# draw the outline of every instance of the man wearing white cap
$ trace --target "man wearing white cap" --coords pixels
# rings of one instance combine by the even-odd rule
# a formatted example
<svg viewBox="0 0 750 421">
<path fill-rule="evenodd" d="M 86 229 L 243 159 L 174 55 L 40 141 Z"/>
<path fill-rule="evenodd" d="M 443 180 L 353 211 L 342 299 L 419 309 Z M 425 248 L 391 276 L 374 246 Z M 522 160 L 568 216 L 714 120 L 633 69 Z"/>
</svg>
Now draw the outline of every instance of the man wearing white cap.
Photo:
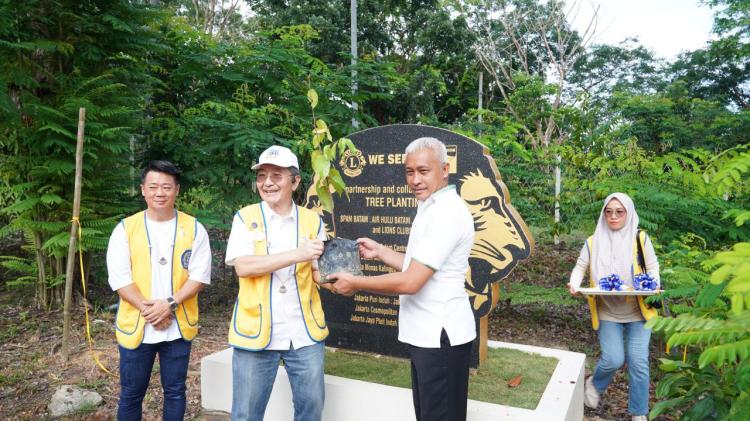
<svg viewBox="0 0 750 421">
<path fill-rule="evenodd" d="M 272 145 L 262 153 L 257 164 L 252 167 L 256 174 L 256 185 L 262 201 L 242 208 L 235 214 L 226 252 L 226 265 L 234 266 L 239 279 L 239 293 L 233 310 L 229 333 L 229 342 L 233 349 L 233 393 L 232 420 L 262 420 L 274 384 L 280 360 L 284 362 L 292 390 L 295 421 L 315 421 L 321 419 L 324 399 L 324 341 L 328 333 L 317 285 L 319 275 L 315 261 L 321 255 L 326 234 L 321 218 L 312 211 L 296 205 L 291 198 L 300 183 L 298 159 L 289 148 Z"/>
</svg>

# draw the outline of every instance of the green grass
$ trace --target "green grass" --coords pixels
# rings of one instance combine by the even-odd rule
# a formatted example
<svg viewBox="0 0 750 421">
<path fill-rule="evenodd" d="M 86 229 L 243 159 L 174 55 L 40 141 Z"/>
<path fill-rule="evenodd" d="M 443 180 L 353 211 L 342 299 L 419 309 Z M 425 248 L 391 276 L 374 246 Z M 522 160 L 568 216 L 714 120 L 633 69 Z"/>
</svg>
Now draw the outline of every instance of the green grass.
<svg viewBox="0 0 750 421">
<path fill-rule="evenodd" d="M 18 314 L 18 319 L 13 321 L 4 320 L 2 325 L 0 325 L 0 342 L 4 342 L 9 340 L 13 340 L 15 337 L 20 335 L 27 330 L 32 330 L 37 327 L 37 323 L 33 318 L 29 317 L 29 311 L 23 311 Z M 0 309 L 1 314 L 5 314 L 6 309 L 10 305 L 2 305 Z"/>
<path fill-rule="evenodd" d="M 394 386 L 407 388 L 411 387 L 409 360 L 405 359 L 386 356 L 376 356 L 372 354 L 357 353 L 339 349 L 334 352 L 327 351 L 325 358 L 325 373 L 347 378 Z"/>
<path fill-rule="evenodd" d="M 84 403 L 82 406 L 75 411 L 74 416 L 83 418 L 87 415 L 94 412 L 98 409 L 98 406 L 91 403 Z"/>
<path fill-rule="evenodd" d="M 469 377 L 469 399 L 528 409 L 535 409 L 557 364 L 558 359 L 507 349 L 490 349 L 487 363 Z M 409 360 L 397 358 L 358 353 L 341 350 L 335 352 L 327 351 L 325 362 L 325 373 L 342 377 L 399 387 L 411 388 Z M 523 376 L 520 386 L 510 389 L 506 382 L 518 375 Z"/>
<path fill-rule="evenodd" d="M 89 380 L 85 379 L 79 380 L 76 384 L 78 387 L 86 389 L 95 390 L 101 387 L 105 387 L 109 384 L 109 380 L 106 378 L 96 378 L 98 379 Z"/>
<path fill-rule="evenodd" d="M 582 229 L 574 229 L 569 232 L 560 234 L 558 239 L 562 242 L 569 244 L 579 244 L 578 247 L 582 246 L 583 242 L 592 234 L 595 227 L 595 223 L 591 223 L 590 228 Z M 550 227 L 528 226 L 529 230 L 536 243 L 553 243 L 553 236 L 550 231 Z"/>
<path fill-rule="evenodd" d="M 580 304 L 580 301 L 572 297 L 569 293 L 566 287 L 552 288 L 538 286 L 530 284 L 518 283 L 514 283 L 507 290 L 501 285 L 502 290 L 500 295 L 502 299 L 510 299 L 512 304 L 517 305 L 530 304 L 537 303 L 554 304 L 570 306 L 576 306 Z"/>
<path fill-rule="evenodd" d="M 516 350 L 504 349 L 490 349 L 487 363 L 481 367 L 476 374 L 470 377 L 469 390 L 469 399 L 528 409 L 535 409 L 545 389 L 558 362 L 556 358 L 541 356 L 537 354 L 531 354 Z M 522 376 L 521 384 L 514 388 L 509 388 L 506 382 L 518 375 Z"/>
<path fill-rule="evenodd" d="M 7 373 L 0 373 L 0 386 L 11 386 L 15 385 L 19 382 L 25 378 L 24 373 L 18 370 L 14 370 Z"/>
</svg>

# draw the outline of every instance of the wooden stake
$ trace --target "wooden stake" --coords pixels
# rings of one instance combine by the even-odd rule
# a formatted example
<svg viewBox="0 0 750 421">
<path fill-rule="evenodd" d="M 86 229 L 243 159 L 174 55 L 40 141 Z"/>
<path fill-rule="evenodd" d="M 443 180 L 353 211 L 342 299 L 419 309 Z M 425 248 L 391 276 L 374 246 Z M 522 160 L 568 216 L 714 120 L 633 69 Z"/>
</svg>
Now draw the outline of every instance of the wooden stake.
<svg viewBox="0 0 750 421">
<path fill-rule="evenodd" d="M 70 335 L 70 311 L 75 263 L 77 232 L 79 223 L 80 203 L 82 176 L 82 166 L 85 117 L 86 112 L 85 108 L 80 108 L 77 135 L 76 158 L 76 166 L 74 192 L 73 213 L 70 233 L 68 254 L 67 261 L 64 303 L 64 319 L 62 349 L 63 358 L 65 362 L 69 361 Z"/>
</svg>

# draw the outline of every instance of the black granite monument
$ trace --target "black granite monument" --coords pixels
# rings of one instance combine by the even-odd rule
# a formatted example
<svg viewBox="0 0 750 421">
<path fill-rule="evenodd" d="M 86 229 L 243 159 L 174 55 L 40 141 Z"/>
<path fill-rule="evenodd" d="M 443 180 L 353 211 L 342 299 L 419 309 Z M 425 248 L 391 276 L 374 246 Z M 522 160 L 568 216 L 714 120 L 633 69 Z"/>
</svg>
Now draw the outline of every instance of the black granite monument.
<svg viewBox="0 0 750 421">
<path fill-rule="evenodd" d="M 465 201 L 475 220 L 475 243 L 470 256 L 470 269 L 466 281 L 466 288 L 477 320 L 478 338 L 475 342 L 475 364 L 485 357 L 487 336 L 486 317 L 497 301 L 499 291 L 497 282 L 507 276 L 518 263 L 529 256 L 533 248 L 533 239 L 523 221 L 511 205 L 508 192 L 486 147 L 468 137 L 442 129 L 418 125 L 392 125 L 356 132 L 349 137 L 359 150 L 355 152 L 346 151 L 336 165 L 345 181 L 349 198 L 334 196 L 334 209 L 329 214 L 320 207 L 314 187 L 308 191 L 306 206 L 316 210 L 323 217 L 329 236 L 355 240 L 360 237 L 369 237 L 398 251 L 405 252 L 413 217 L 416 213 L 417 201 L 405 181 L 404 150 L 411 141 L 421 137 L 435 137 L 446 145 L 451 165 L 449 183 L 456 185 L 457 191 Z M 326 344 L 331 346 L 405 357 L 407 346 L 397 341 L 399 297 L 357 292 L 353 297 L 338 296 L 321 289 L 326 319 L 331 332 Z M 383 274 L 394 270 L 375 260 L 362 259 L 362 269 L 365 275 Z"/>
</svg>

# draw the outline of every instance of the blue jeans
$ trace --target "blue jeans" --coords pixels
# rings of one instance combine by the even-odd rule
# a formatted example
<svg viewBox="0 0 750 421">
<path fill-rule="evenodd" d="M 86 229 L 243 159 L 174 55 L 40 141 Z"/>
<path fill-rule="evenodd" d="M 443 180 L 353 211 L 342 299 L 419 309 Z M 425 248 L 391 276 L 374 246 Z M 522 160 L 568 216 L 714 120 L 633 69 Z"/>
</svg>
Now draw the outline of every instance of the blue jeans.
<svg viewBox="0 0 750 421">
<path fill-rule="evenodd" d="M 280 360 L 284 361 L 285 368 L 291 385 L 295 421 L 321 421 L 325 392 L 324 375 L 324 343 L 320 342 L 303 348 L 283 351 L 268 350 L 260 351 L 250 351 L 234 348 L 232 363 L 233 386 L 232 421 L 258 421 L 263 419 L 266 408 L 277 373 Z"/>
<path fill-rule="evenodd" d="M 191 343 L 179 338 L 173 341 L 150 344 L 141 344 L 138 348 L 131 350 L 119 346 L 120 360 L 120 381 L 121 389 L 117 417 L 121 421 L 140 421 L 142 416 L 142 403 L 148 387 L 155 358 L 159 354 L 160 374 L 164 397 L 163 420 L 168 421 L 183 420 L 186 406 L 186 387 L 185 382 L 188 369 L 191 347 Z"/>
<path fill-rule="evenodd" d="M 622 323 L 600 320 L 599 335 L 601 354 L 593 375 L 593 384 L 597 391 L 603 393 L 611 381 L 616 371 L 626 362 L 628 367 L 629 389 L 629 401 L 628 410 L 633 415 L 648 415 L 649 387 L 649 363 L 648 358 L 651 330 L 644 327 L 645 321 Z"/>
</svg>

